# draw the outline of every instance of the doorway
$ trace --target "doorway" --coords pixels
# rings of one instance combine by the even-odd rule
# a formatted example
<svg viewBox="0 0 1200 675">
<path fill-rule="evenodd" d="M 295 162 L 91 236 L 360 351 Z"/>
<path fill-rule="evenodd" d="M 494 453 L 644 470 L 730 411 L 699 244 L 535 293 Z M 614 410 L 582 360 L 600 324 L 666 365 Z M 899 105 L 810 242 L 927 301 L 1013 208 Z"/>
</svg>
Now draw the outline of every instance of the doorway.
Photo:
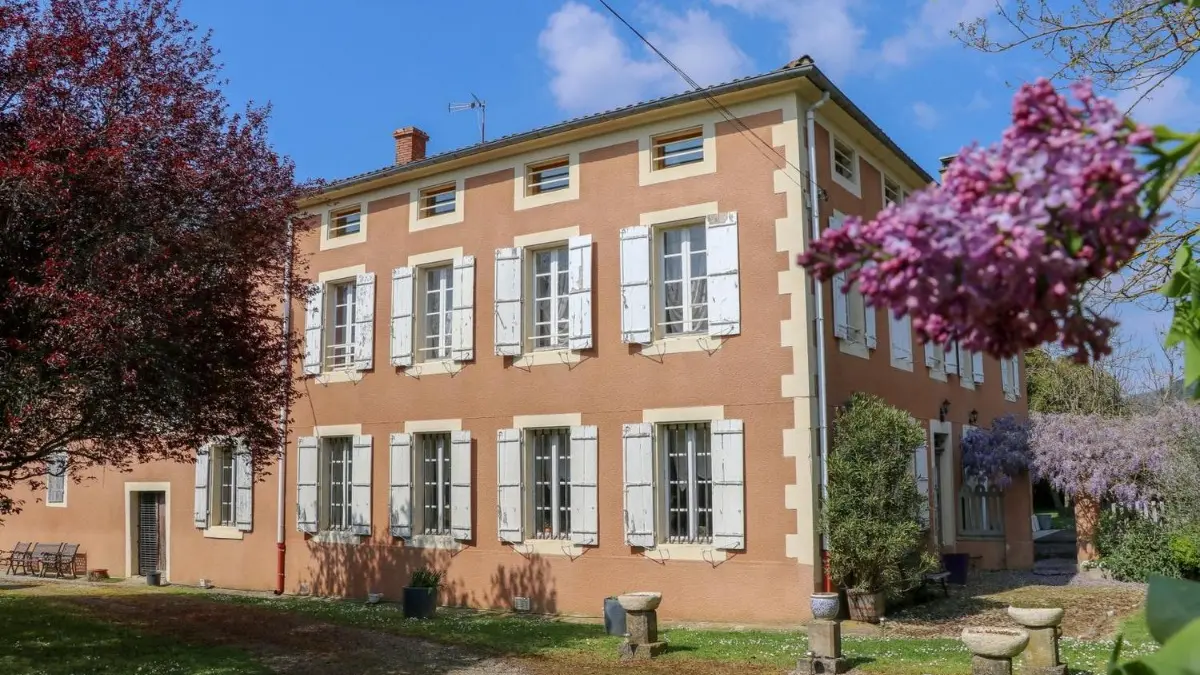
<svg viewBox="0 0 1200 675">
<path fill-rule="evenodd" d="M 165 569 L 166 557 L 165 541 L 166 537 L 165 519 L 166 493 L 159 491 L 137 492 L 137 532 L 136 541 L 137 563 L 137 575 L 144 576 L 151 572 L 160 572 Z"/>
</svg>

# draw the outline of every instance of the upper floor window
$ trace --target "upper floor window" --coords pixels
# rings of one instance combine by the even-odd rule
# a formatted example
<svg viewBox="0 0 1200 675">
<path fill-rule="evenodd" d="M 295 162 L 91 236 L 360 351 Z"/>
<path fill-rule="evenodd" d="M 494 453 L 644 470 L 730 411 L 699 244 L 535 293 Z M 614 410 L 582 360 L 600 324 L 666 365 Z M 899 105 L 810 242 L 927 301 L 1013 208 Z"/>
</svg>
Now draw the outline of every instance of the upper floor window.
<svg viewBox="0 0 1200 675">
<path fill-rule="evenodd" d="M 661 230 L 659 234 L 659 321 L 663 334 L 670 336 L 708 332 L 707 231 L 704 222 L 692 225 Z"/>
<path fill-rule="evenodd" d="M 361 228 L 361 208 L 356 206 L 338 211 L 334 211 L 330 213 L 330 223 L 328 233 L 328 238 L 331 239 L 348 235 L 359 233 Z"/>
<path fill-rule="evenodd" d="M 329 320 L 327 326 L 326 348 L 324 358 L 325 370 L 344 370 L 352 368 L 355 362 L 356 300 L 356 280 L 348 280 L 342 282 L 330 283 L 327 287 Z"/>
<path fill-rule="evenodd" d="M 568 156 L 528 165 L 526 181 L 526 195 L 531 196 L 566 189 L 570 184 L 570 162 Z"/>
<path fill-rule="evenodd" d="M 455 182 L 444 184 L 427 188 L 420 191 L 419 196 L 420 205 L 418 218 L 423 218 L 451 213 L 456 210 L 457 189 Z"/>
<path fill-rule="evenodd" d="M 532 295 L 533 299 L 532 337 L 534 349 L 561 349 L 567 347 L 569 311 L 569 270 L 567 245 L 532 251 Z"/>
<path fill-rule="evenodd" d="M 450 358 L 452 345 L 452 328 L 454 293 L 454 283 L 453 264 L 421 269 L 421 287 L 419 297 L 423 298 L 422 308 L 421 335 L 423 343 L 420 353 L 423 358 L 433 360 Z"/>
<path fill-rule="evenodd" d="M 652 140 L 652 170 L 659 170 L 704 161 L 704 147 L 703 130 L 700 126 L 692 129 L 655 136 Z"/>
<path fill-rule="evenodd" d="M 884 206 L 899 205 L 903 200 L 904 195 L 900 184 L 888 177 L 884 175 L 883 187 Z"/>
<path fill-rule="evenodd" d="M 47 491 L 46 504 L 61 505 L 65 504 L 67 465 L 67 454 L 63 452 L 56 452 L 47 459 Z"/>
<path fill-rule="evenodd" d="M 856 152 L 850 146 L 835 137 L 833 140 L 833 162 L 835 173 L 851 183 L 857 183 L 858 177 L 857 164 L 858 164 Z"/>
</svg>

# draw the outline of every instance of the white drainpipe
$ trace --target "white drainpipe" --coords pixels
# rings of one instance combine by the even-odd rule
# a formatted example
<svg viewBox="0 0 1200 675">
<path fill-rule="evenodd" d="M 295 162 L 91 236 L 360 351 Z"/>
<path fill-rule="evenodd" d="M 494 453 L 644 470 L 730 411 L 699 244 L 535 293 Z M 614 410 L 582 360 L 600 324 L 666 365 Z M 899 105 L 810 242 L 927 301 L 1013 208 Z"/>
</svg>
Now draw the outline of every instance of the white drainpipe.
<svg viewBox="0 0 1200 675">
<path fill-rule="evenodd" d="M 823 283 L 814 277 L 816 346 L 817 356 L 817 387 L 820 467 L 820 497 L 823 505 L 828 479 L 827 467 L 828 449 L 827 391 L 823 291 Z M 820 190 L 817 179 L 817 164 L 815 140 L 815 111 L 826 103 L 830 97 L 829 92 L 824 92 L 821 98 L 806 110 L 806 141 L 808 152 L 808 163 L 811 229 L 810 242 L 816 241 L 821 235 L 819 204 Z M 823 566 L 819 550 L 817 564 Z M 822 537 L 822 549 L 824 546 L 824 537 Z"/>
<path fill-rule="evenodd" d="M 288 408 L 286 404 L 281 406 L 279 424 L 282 437 L 277 464 L 277 479 L 278 483 L 277 498 L 277 576 L 275 594 L 280 595 L 284 592 L 286 547 L 285 536 L 285 503 L 286 497 L 285 476 L 286 468 Z M 289 343 L 292 338 L 291 321 L 291 283 L 293 248 L 293 225 L 289 217 L 286 228 L 287 244 L 282 304 L 282 327 L 285 343 Z M 288 378 L 287 386 L 291 387 L 291 350 L 286 348 L 282 366 Z"/>
</svg>

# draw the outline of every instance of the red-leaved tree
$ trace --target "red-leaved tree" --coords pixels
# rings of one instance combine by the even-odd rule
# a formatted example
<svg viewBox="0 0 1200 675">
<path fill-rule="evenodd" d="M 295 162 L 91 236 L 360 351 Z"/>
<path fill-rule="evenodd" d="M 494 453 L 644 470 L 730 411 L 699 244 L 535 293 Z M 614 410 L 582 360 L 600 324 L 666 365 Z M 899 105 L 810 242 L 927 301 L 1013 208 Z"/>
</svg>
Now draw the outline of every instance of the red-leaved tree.
<svg viewBox="0 0 1200 675">
<path fill-rule="evenodd" d="M 38 481 L 52 452 L 67 450 L 73 469 L 96 465 L 120 468 L 151 459 L 191 460 L 196 447 L 211 437 L 229 434 L 245 437 L 258 465 L 279 449 L 278 413 L 293 395 L 284 361 L 295 350 L 280 328 L 280 297 L 290 252 L 287 224 L 302 190 L 294 181 L 292 164 L 271 149 L 266 139 L 266 109 L 251 106 L 241 115 L 228 114 L 210 41 L 179 15 L 171 0 L 0 0 L 0 511 L 20 506 L 3 497 L 21 481 Z"/>
</svg>

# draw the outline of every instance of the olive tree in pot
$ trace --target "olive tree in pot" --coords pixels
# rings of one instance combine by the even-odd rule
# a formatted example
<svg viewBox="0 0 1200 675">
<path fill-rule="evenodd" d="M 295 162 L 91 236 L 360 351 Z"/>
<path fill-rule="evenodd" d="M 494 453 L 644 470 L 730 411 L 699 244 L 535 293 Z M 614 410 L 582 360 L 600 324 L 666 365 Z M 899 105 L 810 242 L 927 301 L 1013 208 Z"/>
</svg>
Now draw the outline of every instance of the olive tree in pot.
<svg viewBox="0 0 1200 675">
<path fill-rule="evenodd" d="M 928 498 L 919 492 L 914 475 L 914 451 L 925 446 L 925 433 L 921 425 L 907 413 L 874 396 L 857 392 L 835 417 L 833 440 L 828 458 L 828 480 L 821 523 L 828 540 L 829 570 L 834 583 L 846 588 L 851 619 L 876 623 L 883 614 L 885 592 L 896 592 L 926 571 L 933 561 L 928 552 L 922 513 Z"/>
<path fill-rule="evenodd" d="M 444 573 L 426 568 L 421 568 L 414 571 L 410 580 L 410 584 L 403 589 L 403 613 L 406 618 L 418 618 L 423 619 L 432 618 L 436 610 L 438 591 L 442 581 Z"/>
</svg>

